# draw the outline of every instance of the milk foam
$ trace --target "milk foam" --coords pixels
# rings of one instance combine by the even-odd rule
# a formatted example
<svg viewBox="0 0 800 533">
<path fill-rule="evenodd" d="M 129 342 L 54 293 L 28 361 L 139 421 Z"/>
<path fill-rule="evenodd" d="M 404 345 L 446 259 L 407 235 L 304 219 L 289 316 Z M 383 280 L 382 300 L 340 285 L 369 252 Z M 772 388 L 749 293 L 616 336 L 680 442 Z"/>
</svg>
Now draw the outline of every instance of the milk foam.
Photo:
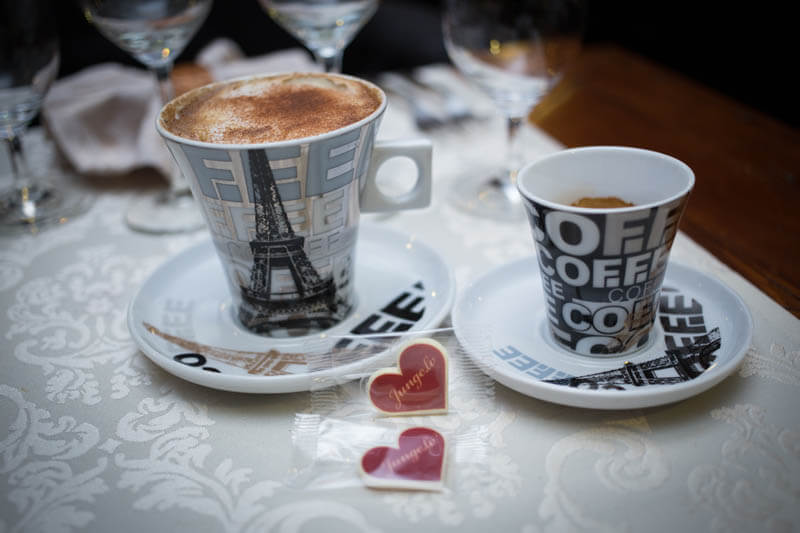
<svg viewBox="0 0 800 533">
<path fill-rule="evenodd" d="M 373 87 L 353 79 L 313 73 L 280 75 L 218 83 L 191 91 L 175 99 L 165 107 L 159 119 L 161 126 L 175 135 L 198 141 L 226 144 L 252 144 L 302 138 L 317 135 L 338 129 L 363 119 L 375 111 L 382 104 L 383 95 Z"/>
</svg>

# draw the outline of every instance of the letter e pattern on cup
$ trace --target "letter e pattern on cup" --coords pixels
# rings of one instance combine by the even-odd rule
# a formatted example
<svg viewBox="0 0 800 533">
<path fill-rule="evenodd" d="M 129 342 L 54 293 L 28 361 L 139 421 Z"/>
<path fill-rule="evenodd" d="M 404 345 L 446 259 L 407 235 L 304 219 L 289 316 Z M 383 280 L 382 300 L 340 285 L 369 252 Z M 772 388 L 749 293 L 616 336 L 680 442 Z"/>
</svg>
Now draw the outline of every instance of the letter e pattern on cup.
<svg viewBox="0 0 800 533">
<path fill-rule="evenodd" d="M 642 346 L 649 340 L 647 334 L 655 318 L 660 287 L 665 273 L 669 252 L 685 202 L 685 197 L 664 205 L 634 212 L 597 214 L 566 212 L 527 202 L 527 209 L 534 233 L 552 332 L 557 341 L 580 353 L 616 353 Z"/>
<path fill-rule="evenodd" d="M 694 174 L 687 165 L 669 156 L 646 150 L 624 147 L 587 147 L 561 151 L 533 162 L 521 170 L 518 183 L 526 208 L 536 248 L 547 308 L 548 326 L 554 340 L 570 351 L 583 355 L 627 354 L 647 346 L 658 309 L 658 301 L 673 241 L 694 180 Z M 572 205 L 578 198 L 610 196 L 624 199 L 624 207 L 588 208 Z"/>
<path fill-rule="evenodd" d="M 242 296 L 238 318 L 252 331 L 272 332 L 277 328 L 325 328 L 342 319 L 350 309 L 352 285 L 350 275 L 359 214 L 359 177 L 364 173 L 375 134 L 375 123 L 369 122 L 359 128 L 346 130 L 342 134 L 311 142 L 263 148 L 219 150 L 168 141 L 170 149 L 185 171 L 189 168 L 194 175 L 189 180 L 202 207 L 219 254 L 229 259 L 222 264 L 229 270 L 228 277 Z"/>
</svg>

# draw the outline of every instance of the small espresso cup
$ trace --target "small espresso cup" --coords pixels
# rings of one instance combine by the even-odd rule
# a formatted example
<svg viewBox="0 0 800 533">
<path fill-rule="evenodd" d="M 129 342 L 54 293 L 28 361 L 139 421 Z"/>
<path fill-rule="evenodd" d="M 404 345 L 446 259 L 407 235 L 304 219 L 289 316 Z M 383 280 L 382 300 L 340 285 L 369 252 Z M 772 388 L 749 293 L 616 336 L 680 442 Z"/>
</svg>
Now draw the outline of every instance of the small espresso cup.
<svg viewBox="0 0 800 533">
<path fill-rule="evenodd" d="M 425 207 L 430 203 L 432 146 L 428 140 L 381 142 L 375 141 L 379 123 L 387 105 L 386 95 L 376 85 L 347 75 L 287 73 L 221 82 L 189 91 L 169 103 L 160 111 L 156 126 L 187 180 L 204 216 L 229 286 L 236 317 L 244 328 L 258 334 L 278 337 L 304 335 L 329 328 L 342 321 L 355 306 L 355 251 L 360 213 Z M 198 140 L 177 134 L 168 127 L 189 114 L 188 105 L 235 82 L 244 88 L 243 93 L 258 91 L 259 83 L 287 79 L 304 82 L 303 75 L 329 85 L 352 83 L 376 94 L 376 108 L 368 115 L 330 131 L 270 142 Z M 416 164 L 417 180 L 411 189 L 395 196 L 388 195 L 375 183 L 378 170 L 384 162 L 393 157 L 409 158 Z M 322 97 L 304 96 L 291 102 L 273 98 L 267 109 L 253 110 L 268 129 L 276 107 L 292 105 L 297 122 L 287 121 L 291 124 L 322 122 L 302 102 L 317 105 Z M 218 121 L 237 120 L 222 113 Z"/>
<path fill-rule="evenodd" d="M 588 356 L 626 355 L 648 346 L 658 307 L 659 297 L 672 244 L 690 192 L 694 184 L 694 174 L 686 164 L 670 156 L 647 150 L 623 147 L 587 147 L 561 151 L 526 165 L 519 173 L 517 184 L 525 205 L 534 240 L 545 297 L 549 330 L 554 341 L 572 353 Z M 621 200 L 633 206 L 609 208 L 579 207 L 570 205 L 586 198 L 597 200 L 611 198 Z"/>
</svg>

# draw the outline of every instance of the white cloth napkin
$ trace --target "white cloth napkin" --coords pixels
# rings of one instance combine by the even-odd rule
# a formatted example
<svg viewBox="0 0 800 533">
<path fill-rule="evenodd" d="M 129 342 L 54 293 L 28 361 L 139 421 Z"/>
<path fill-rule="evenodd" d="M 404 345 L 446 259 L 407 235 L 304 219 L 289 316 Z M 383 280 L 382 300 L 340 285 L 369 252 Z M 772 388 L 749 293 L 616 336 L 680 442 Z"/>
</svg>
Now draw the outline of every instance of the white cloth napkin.
<svg viewBox="0 0 800 533">
<path fill-rule="evenodd" d="M 80 173 L 103 176 L 121 175 L 135 169 L 149 166 L 157 169 L 166 177 L 170 176 L 172 167 L 168 153 L 155 128 L 155 119 L 161 107 L 158 89 L 153 75 L 146 70 L 108 63 L 93 66 L 54 82 L 42 107 L 42 116 L 55 142 L 70 164 Z M 196 63 L 204 67 L 215 81 L 262 73 L 285 71 L 311 71 L 319 69 L 303 49 L 290 49 L 252 58 L 245 58 L 236 44 L 225 38 L 210 43 L 196 58 Z"/>
</svg>

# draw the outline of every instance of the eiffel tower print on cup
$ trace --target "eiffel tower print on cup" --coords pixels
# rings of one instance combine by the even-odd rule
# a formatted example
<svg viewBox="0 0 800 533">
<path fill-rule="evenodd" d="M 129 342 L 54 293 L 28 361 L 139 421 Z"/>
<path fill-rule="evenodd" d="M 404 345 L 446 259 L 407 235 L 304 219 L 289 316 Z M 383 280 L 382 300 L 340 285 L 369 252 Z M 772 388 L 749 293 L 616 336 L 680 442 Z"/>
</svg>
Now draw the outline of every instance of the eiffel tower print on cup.
<svg viewBox="0 0 800 533">
<path fill-rule="evenodd" d="M 694 181 L 693 171 L 680 160 L 653 151 L 624 147 L 586 147 L 561 151 L 528 164 L 520 172 L 517 184 L 525 205 L 533 235 L 546 303 L 549 331 L 556 344 L 578 355 L 610 356 L 627 355 L 649 346 L 670 251 Z"/>
<path fill-rule="evenodd" d="M 239 322 L 249 331 L 275 337 L 304 335 L 335 326 L 354 306 L 354 254 L 360 213 L 424 207 L 430 203 L 432 146 L 428 140 L 375 142 L 376 133 L 387 103 L 385 94 L 376 85 L 350 76 L 318 73 L 284 73 L 220 82 L 185 93 L 163 107 L 156 125 L 189 183 L 202 210 L 226 276 Z M 376 174 L 383 162 L 394 157 L 407 157 L 415 163 L 418 175 L 413 188 L 397 196 L 388 196 L 376 186 Z"/>
</svg>

